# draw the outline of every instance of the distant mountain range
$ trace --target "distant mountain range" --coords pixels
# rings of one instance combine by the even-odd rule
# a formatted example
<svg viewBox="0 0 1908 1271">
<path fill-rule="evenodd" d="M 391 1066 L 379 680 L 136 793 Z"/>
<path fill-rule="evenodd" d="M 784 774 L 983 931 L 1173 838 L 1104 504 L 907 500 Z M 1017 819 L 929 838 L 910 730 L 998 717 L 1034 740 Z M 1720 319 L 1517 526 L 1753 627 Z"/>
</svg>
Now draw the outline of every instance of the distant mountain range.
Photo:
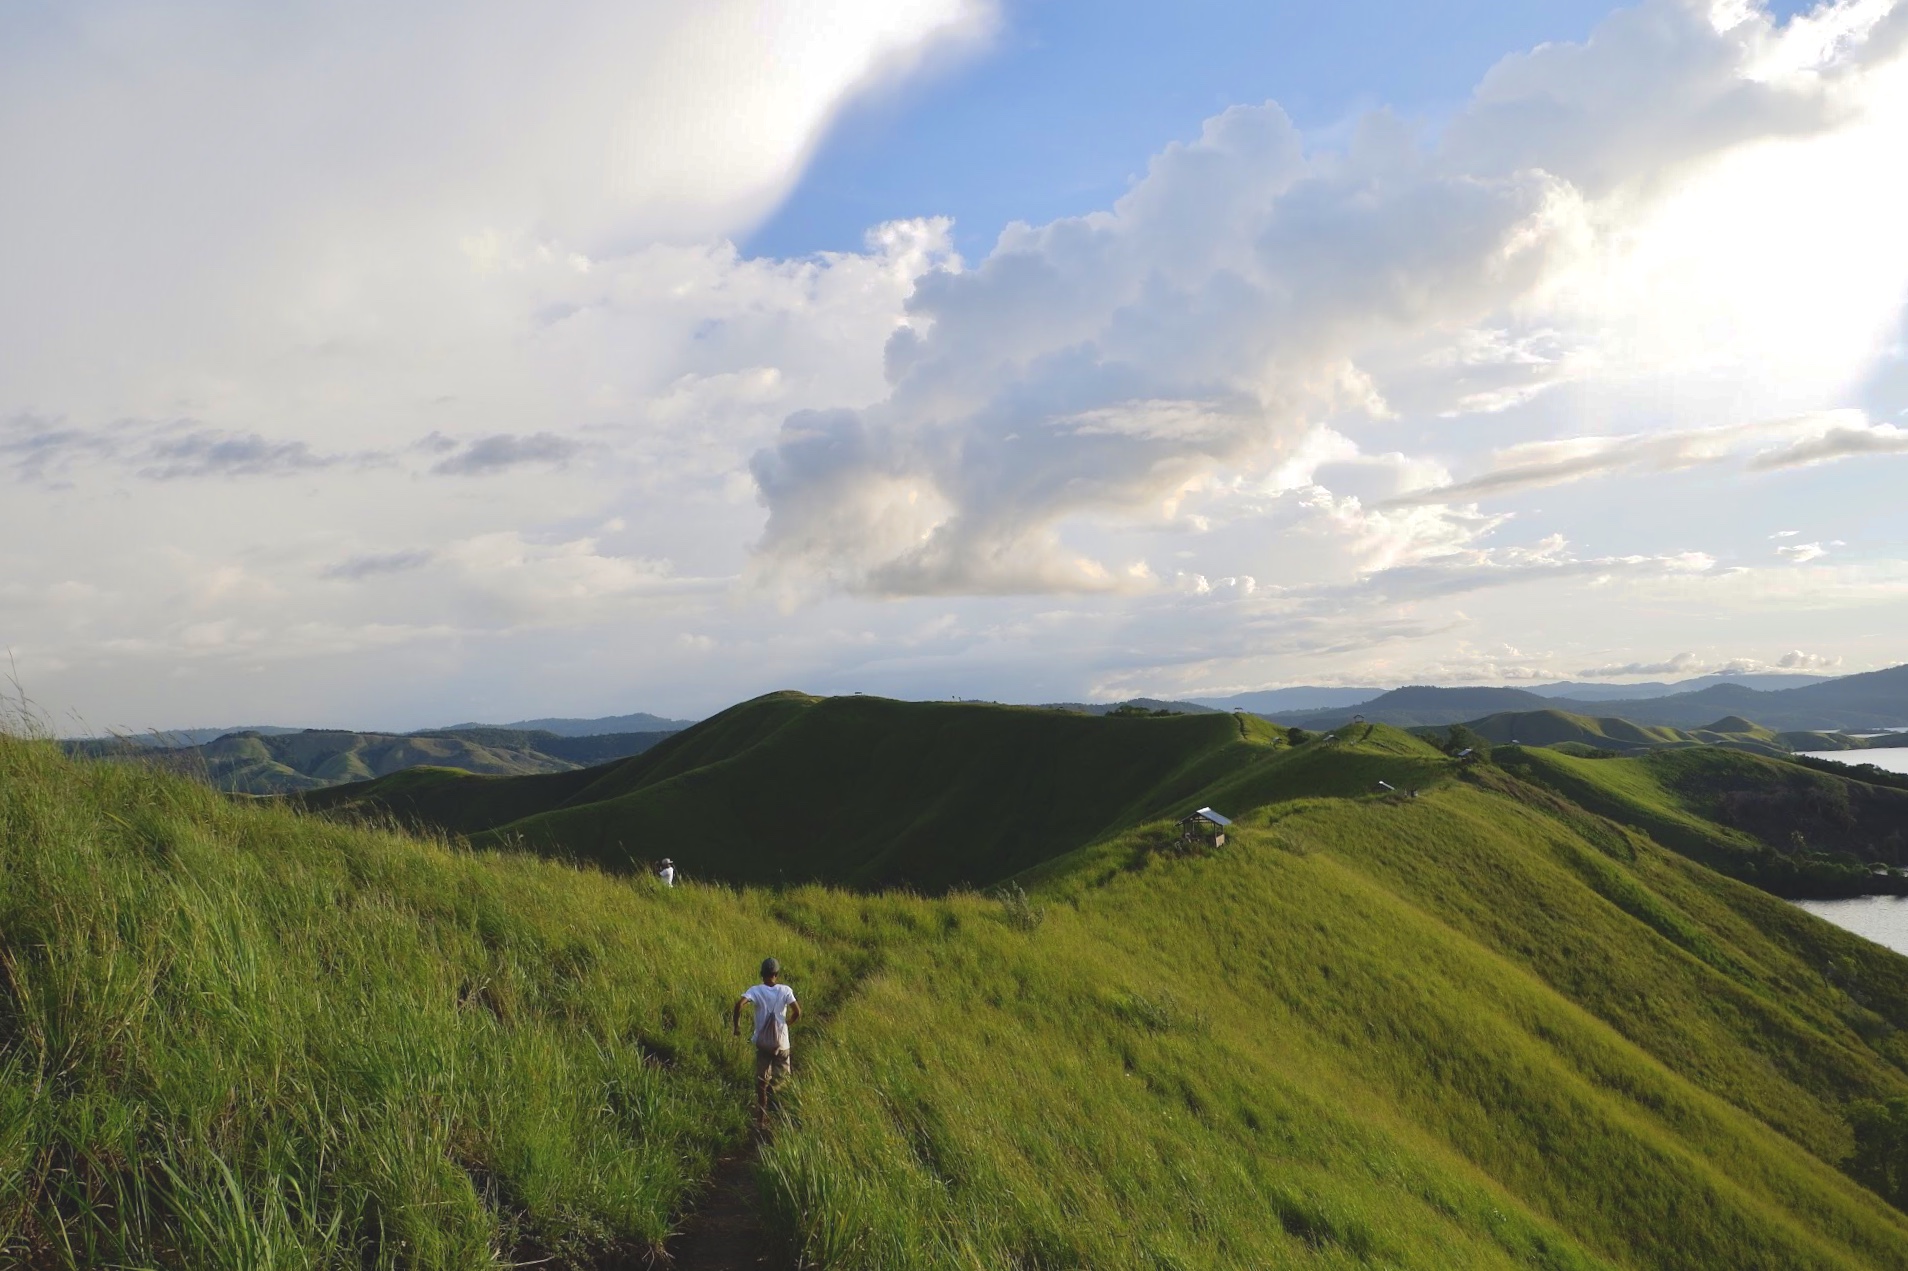
<svg viewBox="0 0 1908 1271">
<path fill-rule="evenodd" d="M 132 757 L 189 773 L 229 792 L 258 795 L 287 794 L 369 779 L 419 767 L 451 768 L 478 775 L 509 776 L 565 772 L 639 754 L 673 734 L 674 730 L 568 737 L 549 731 L 477 726 L 403 735 L 326 730 L 249 730 L 227 733 L 200 744 L 179 746 L 155 745 L 148 739 L 87 739 L 63 743 L 69 752 L 97 757 Z"/>
<path fill-rule="evenodd" d="M 632 714 L 597 718 L 551 718 L 517 721 L 501 725 L 470 722 L 403 733 L 366 732 L 364 736 L 417 737 L 472 733 L 481 730 L 546 733 L 561 737 L 590 737 L 645 733 L 667 733 L 690 727 L 695 721 L 668 718 L 640 712 Z M 247 733 L 267 737 L 313 732 L 341 731 L 272 725 L 244 725 L 220 728 L 193 728 L 152 731 L 121 736 L 78 738 L 69 740 L 106 742 L 163 748 L 185 748 L 201 746 L 227 736 Z"/>
<path fill-rule="evenodd" d="M 598 736 L 603 735 L 676 731 L 690 727 L 696 721 L 662 717 L 647 713 L 638 712 L 631 714 L 587 719 L 559 717 L 522 720 L 500 725 L 486 725 L 471 723 L 452 725 L 445 731 L 461 731 L 484 727 L 499 727 L 507 729 L 547 732 L 566 737 Z"/>
<path fill-rule="evenodd" d="M 1278 715 L 1278 722 L 1310 728 L 1335 728 L 1357 717 L 1406 727 L 1459 723 L 1502 712 L 1531 712 L 1554 708 L 1625 719 L 1635 723 L 1699 729 L 1727 716 L 1739 716 L 1776 731 L 1864 731 L 1908 726 L 1908 665 L 1836 678 L 1818 678 L 1801 686 L 1763 690 L 1735 681 L 1717 682 L 1696 690 L 1633 698 L 1579 699 L 1518 688 L 1406 686 L 1352 706 L 1310 711 L 1287 711 Z"/>
<path fill-rule="evenodd" d="M 1580 701 L 1644 700 L 1698 691 L 1724 684 L 1734 684 L 1762 691 L 1772 691 L 1803 687 L 1826 682 L 1835 677 L 1787 673 L 1746 675 L 1708 675 L 1675 682 L 1646 682 L 1625 684 L 1567 681 L 1528 686 L 1528 691 L 1547 697 L 1566 697 Z"/>
<path fill-rule="evenodd" d="M 1651 682 L 1620 684 L 1568 681 L 1521 686 L 1517 691 L 1547 698 L 1566 698 L 1579 702 L 1637 701 L 1693 692 L 1723 684 L 1734 684 L 1762 691 L 1783 690 L 1827 682 L 1833 677 L 1785 673 L 1746 675 L 1708 675 L 1677 682 Z M 1388 691 L 1380 687 L 1297 686 L 1217 697 L 1190 698 L 1189 703 L 1229 711 L 1242 709 L 1254 713 L 1308 711 L 1355 707 L 1370 703 Z"/>
<path fill-rule="evenodd" d="M 1359 718 L 1408 728 L 1442 726 L 1500 717 L 1508 730 L 1521 718 L 1559 712 L 1603 723 L 1584 729 L 1583 744 L 1608 747 L 1616 737 L 1609 722 L 1673 730 L 1655 742 L 1708 742 L 1726 735 L 1738 743 L 1780 749 L 1831 749 L 1856 743 L 1826 739 L 1777 739 L 1776 734 L 1864 732 L 1908 727 L 1908 670 L 1908 666 L 1841 677 L 1784 674 L 1698 677 L 1675 683 L 1613 685 L 1566 681 L 1525 687 L 1355 687 L 1299 686 L 1186 701 L 1140 698 L 1121 703 L 1050 703 L 1047 707 L 1090 714 L 1246 712 L 1305 729 L 1331 730 Z M 405 734 L 296 729 L 265 724 L 235 729 L 186 729 L 134 737 L 67 742 L 70 750 L 98 754 L 154 749 L 228 790 L 249 793 L 288 793 L 376 777 L 419 765 L 453 768 L 480 775 L 524 775 L 567 771 L 638 753 L 693 722 L 640 712 L 592 719 L 553 716 L 498 725 L 469 723 Z"/>
<path fill-rule="evenodd" d="M 1355 706 L 1371 700 L 1387 690 L 1377 687 L 1350 687 L 1295 686 L 1285 688 L 1242 693 L 1225 697 L 1195 698 L 1191 703 L 1226 711 L 1243 710 L 1256 714 L 1327 709 Z"/>
</svg>

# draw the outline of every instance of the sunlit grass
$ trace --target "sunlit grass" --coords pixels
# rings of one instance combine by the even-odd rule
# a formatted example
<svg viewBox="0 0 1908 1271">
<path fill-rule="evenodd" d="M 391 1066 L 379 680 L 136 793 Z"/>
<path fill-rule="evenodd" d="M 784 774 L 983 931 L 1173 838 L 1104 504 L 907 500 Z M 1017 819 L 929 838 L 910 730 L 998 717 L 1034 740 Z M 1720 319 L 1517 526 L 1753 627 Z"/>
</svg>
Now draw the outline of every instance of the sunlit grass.
<svg viewBox="0 0 1908 1271">
<path fill-rule="evenodd" d="M 481 856 L 397 835 L 336 827 L 274 807 L 236 806 L 205 788 L 130 765 L 65 763 L 48 745 L 0 740 L 0 1041 L 0 1249 L 55 1265 L 486 1267 L 505 1257 L 656 1244 L 720 1147 L 741 1134 L 742 1059 L 723 1033 L 720 1005 L 770 949 L 825 985 L 831 956 L 768 915 L 760 900 L 713 888 L 673 891 L 515 856 Z"/>
<path fill-rule="evenodd" d="M 1382 729 L 1299 747 L 1247 738 L 1263 761 L 1241 766 L 1217 750 L 1191 761 L 1212 800 L 1243 814 L 1225 849 L 1183 852 L 1168 821 L 1143 821 L 985 897 L 681 886 L 306 817 L 132 765 L 69 763 L 46 744 L 0 740 L 0 1258 L 37 1266 L 451 1268 L 612 1265 L 653 1252 L 746 1124 L 747 1056 L 726 1033 L 726 1008 L 764 954 L 780 956 L 811 1014 L 796 1030 L 796 1078 L 762 1167 L 775 1225 L 824 1268 L 1590 1267 L 1908 1267 L 1908 1220 L 1836 1168 L 1855 1151 L 1849 1112 L 1907 1094 L 1908 963 L 1542 791 L 1470 782 L 1415 738 Z"/>
</svg>

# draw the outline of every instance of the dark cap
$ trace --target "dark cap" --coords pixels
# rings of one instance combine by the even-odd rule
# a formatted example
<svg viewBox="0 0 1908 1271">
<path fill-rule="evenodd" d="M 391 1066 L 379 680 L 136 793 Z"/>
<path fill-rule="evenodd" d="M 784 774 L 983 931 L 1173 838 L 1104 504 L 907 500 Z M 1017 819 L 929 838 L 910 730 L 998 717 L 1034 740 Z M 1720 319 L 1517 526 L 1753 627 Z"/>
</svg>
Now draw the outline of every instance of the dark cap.
<svg viewBox="0 0 1908 1271">
<path fill-rule="evenodd" d="M 761 963 L 761 974 L 765 977 L 771 975 L 779 975 L 781 968 L 779 962 L 775 957 L 768 957 Z"/>
</svg>

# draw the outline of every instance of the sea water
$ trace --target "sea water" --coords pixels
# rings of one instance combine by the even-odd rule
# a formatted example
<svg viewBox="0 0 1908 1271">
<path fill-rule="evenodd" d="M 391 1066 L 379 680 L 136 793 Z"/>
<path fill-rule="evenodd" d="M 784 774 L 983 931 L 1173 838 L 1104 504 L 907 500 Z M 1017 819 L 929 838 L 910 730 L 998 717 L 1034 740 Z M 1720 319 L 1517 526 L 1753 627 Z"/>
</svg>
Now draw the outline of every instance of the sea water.
<svg viewBox="0 0 1908 1271">
<path fill-rule="evenodd" d="M 1904 954 L 1908 954 L 1908 896 L 1865 896 L 1858 898 L 1798 901 L 1799 906 L 1856 934 Z M 1810 753 L 1811 757 L 1849 764 L 1868 763 L 1892 772 L 1908 773 L 1908 747 Z"/>
<path fill-rule="evenodd" d="M 1908 774 L 1908 746 L 1870 749 L 1817 752 L 1801 752 L 1809 757 L 1847 764 L 1872 764 L 1888 771 Z"/>
<path fill-rule="evenodd" d="M 1908 954 L 1908 896 L 1877 896 L 1840 899 L 1795 901 L 1798 906 L 1847 930 L 1903 954 Z"/>
</svg>

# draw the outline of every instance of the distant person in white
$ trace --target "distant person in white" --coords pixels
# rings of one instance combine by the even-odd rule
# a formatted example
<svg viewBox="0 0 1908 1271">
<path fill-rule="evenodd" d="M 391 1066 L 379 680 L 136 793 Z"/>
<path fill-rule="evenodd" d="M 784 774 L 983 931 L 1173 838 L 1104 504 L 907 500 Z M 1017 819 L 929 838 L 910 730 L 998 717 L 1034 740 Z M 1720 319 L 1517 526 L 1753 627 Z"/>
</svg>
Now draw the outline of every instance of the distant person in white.
<svg viewBox="0 0 1908 1271">
<path fill-rule="evenodd" d="M 739 1037 L 741 1014 L 745 1004 L 753 1008 L 752 1037 L 755 1045 L 756 1117 L 758 1127 L 766 1126 L 771 1096 L 776 1085 L 790 1073 L 789 1024 L 799 1019 L 802 1012 L 793 990 L 779 982 L 780 968 L 778 960 L 770 956 L 760 965 L 761 983 L 746 990 L 736 1001 L 732 1010 L 732 1034 Z"/>
<path fill-rule="evenodd" d="M 656 872 L 657 877 L 664 883 L 665 887 L 674 887 L 676 878 L 676 870 L 671 859 L 666 858 L 659 862 Z"/>
</svg>

